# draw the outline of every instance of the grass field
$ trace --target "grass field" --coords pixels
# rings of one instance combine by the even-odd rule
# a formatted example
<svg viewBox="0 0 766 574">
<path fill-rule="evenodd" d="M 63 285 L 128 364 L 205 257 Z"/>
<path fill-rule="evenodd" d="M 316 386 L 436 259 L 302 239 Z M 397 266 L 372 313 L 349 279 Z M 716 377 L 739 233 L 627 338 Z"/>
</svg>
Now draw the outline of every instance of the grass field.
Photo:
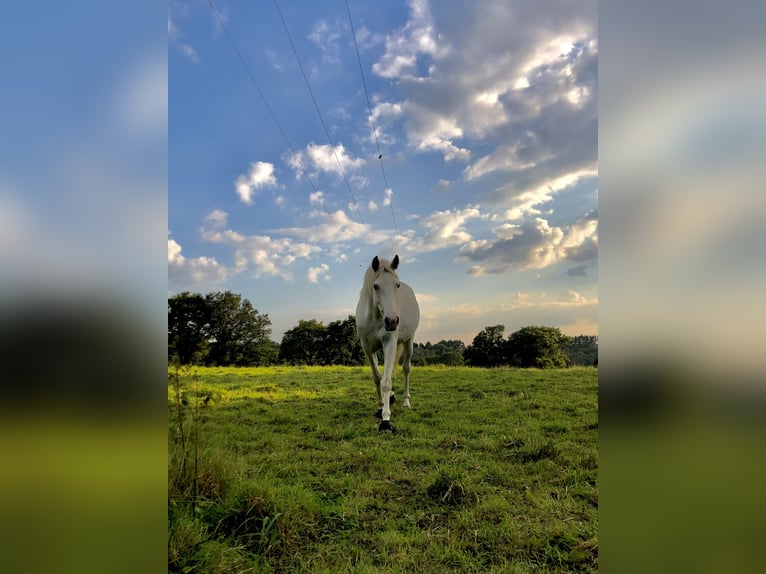
<svg viewBox="0 0 766 574">
<path fill-rule="evenodd" d="M 169 371 L 169 572 L 482 572 L 511 573 L 596 572 L 598 560 L 598 450 L 597 369 L 589 368 L 547 370 L 414 367 L 411 379 L 412 410 L 401 408 L 401 379 L 393 384 L 399 396 L 391 411 L 396 434 L 378 434 L 374 386 L 368 368 L 358 367 L 195 368 Z"/>
</svg>

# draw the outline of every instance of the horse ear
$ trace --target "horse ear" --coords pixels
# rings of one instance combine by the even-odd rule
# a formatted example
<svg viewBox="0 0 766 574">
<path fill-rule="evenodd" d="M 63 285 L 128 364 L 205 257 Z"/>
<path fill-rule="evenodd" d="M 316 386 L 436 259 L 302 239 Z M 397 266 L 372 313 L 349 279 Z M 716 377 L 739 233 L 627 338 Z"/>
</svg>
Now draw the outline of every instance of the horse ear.
<svg viewBox="0 0 766 574">
<path fill-rule="evenodd" d="M 372 261 L 372 270 L 376 273 L 379 267 L 379 260 L 378 256 L 375 256 Z"/>
<path fill-rule="evenodd" d="M 399 258 L 397 253 L 394 258 L 391 264 L 391 268 L 394 270 L 396 270 L 399 264 Z"/>
</svg>

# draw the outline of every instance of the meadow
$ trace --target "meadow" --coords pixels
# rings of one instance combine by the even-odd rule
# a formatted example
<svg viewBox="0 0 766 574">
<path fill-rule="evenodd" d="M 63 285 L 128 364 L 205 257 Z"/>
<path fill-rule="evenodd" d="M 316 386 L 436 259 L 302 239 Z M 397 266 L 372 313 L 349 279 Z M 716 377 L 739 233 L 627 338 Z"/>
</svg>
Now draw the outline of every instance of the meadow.
<svg viewBox="0 0 766 574">
<path fill-rule="evenodd" d="M 367 367 L 170 368 L 168 389 L 169 441 L 168 495 L 169 572 L 193 572 L 471 572 L 514 573 L 595 572 L 598 568 L 598 372 L 595 368 L 546 369 L 414 367 L 411 378 L 411 410 L 402 409 L 401 369 L 393 385 L 398 397 L 391 410 L 395 434 L 379 433 L 374 385 Z"/>
</svg>

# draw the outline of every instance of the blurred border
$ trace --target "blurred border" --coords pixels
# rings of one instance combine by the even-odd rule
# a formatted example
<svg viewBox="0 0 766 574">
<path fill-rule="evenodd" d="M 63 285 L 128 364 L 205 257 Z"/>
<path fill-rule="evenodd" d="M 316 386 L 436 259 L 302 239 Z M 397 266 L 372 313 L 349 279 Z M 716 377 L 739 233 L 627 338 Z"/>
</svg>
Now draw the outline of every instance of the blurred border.
<svg viewBox="0 0 766 574">
<path fill-rule="evenodd" d="M 3 71 L 3 104 L 0 114 L 0 377 L 0 520 L 6 527 L 0 543 L 0 569 L 4 572 L 165 572 L 167 567 L 166 405 L 167 189 L 167 5 L 143 0 L 126 3 L 89 1 L 73 3 L 24 2 L 6 6 L 0 19 L 0 67 Z"/>
<path fill-rule="evenodd" d="M 766 390 L 766 316 L 763 298 L 766 269 L 766 196 L 763 191 L 766 150 L 766 121 L 763 104 L 766 99 L 766 5 L 756 2 L 651 2 L 604 1 L 600 2 L 599 69 L 600 258 L 599 262 L 600 474 L 600 570 L 604 572 L 754 572 L 762 569 L 758 536 L 766 501 L 763 491 Z"/>
</svg>

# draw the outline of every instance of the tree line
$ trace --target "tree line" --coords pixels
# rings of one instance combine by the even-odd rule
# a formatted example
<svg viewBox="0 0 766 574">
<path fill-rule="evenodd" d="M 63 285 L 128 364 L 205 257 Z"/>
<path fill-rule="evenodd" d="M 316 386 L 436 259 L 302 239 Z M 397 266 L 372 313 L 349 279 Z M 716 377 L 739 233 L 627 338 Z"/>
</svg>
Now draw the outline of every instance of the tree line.
<svg viewBox="0 0 766 574">
<path fill-rule="evenodd" d="M 229 291 L 205 294 L 184 292 L 168 298 L 168 361 L 183 364 L 197 364 L 211 366 L 266 366 L 276 364 L 303 365 L 364 365 L 366 361 L 356 330 L 354 316 L 324 324 L 316 319 L 300 320 L 296 326 L 285 332 L 280 344 L 271 340 L 271 322 L 267 314 L 260 313 L 249 300 Z M 416 366 L 435 365 L 489 367 L 507 366 L 551 368 L 579 365 L 597 365 L 598 337 L 582 335 L 573 338 L 562 334 L 558 328 L 535 326 L 525 327 L 505 337 L 503 324 L 483 328 L 468 347 L 460 340 L 443 340 L 436 343 L 415 343 L 412 361 Z"/>
</svg>

